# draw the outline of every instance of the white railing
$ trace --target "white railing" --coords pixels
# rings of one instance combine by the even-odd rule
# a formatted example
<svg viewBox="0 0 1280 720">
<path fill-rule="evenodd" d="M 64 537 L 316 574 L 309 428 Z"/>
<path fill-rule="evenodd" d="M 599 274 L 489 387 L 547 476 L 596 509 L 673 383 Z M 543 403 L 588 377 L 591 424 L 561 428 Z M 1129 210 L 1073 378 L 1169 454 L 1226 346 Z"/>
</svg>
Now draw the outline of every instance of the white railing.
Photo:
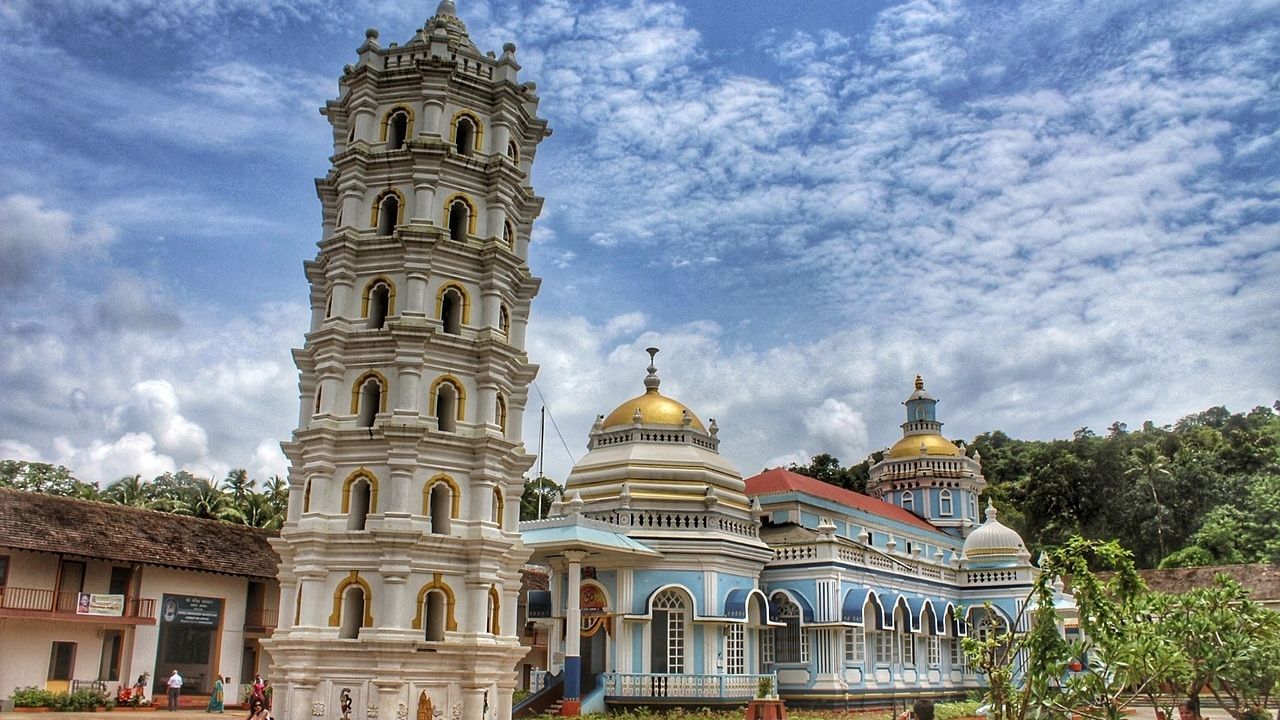
<svg viewBox="0 0 1280 720">
<path fill-rule="evenodd" d="M 835 545 L 828 555 L 819 544 L 801 543 L 774 546 L 775 565 L 784 565 L 791 563 L 808 563 L 825 559 L 889 571 L 898 575 L 923 577 L 955 583 L 967 583 L 992 582 L 993 578 L 981 579 L 974 573 L 964 574 L 951 567 L 941 566 L 923 559 L 901 554 L 890 555 L 881 551 Z"/>
<path fill-rule="evenodd" d="M 548 679 L 550 675 L 547 670 L 535 668 L 530 671 L 529 687 L 528 690 L 531 694 L 543 690 L 547 685 Z"/>
<path fill-rule="evenodd" d="M 602 677 L 606 697 L 642 698 L 709 699 L 746 700 L 756 697 L 762 679 L 768 678 L 770 689 L 777 687 L 775 675 L 735 674 L 668 674 L 646 673 L 615 673 L 604 673 Z"/>
</svg>

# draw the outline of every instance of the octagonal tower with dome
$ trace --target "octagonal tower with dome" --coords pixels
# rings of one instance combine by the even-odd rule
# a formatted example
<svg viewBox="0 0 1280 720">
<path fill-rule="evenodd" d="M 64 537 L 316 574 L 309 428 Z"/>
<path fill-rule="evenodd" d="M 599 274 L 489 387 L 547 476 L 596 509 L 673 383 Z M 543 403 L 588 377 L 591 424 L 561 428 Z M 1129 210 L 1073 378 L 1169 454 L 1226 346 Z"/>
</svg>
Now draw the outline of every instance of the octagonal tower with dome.
<svg viewBox="0 0 1280 720">
<path fill-rule="evenodd" d="M 981 469 L 981 458 L 976 452 L 972 457 L 941 434 L 942 423 L 937 420 L 936 407 L 938 401 L 926 392 L 922 376 L 916 375 L 914 391 L 904 403 L 908 417 L 902 425 L 903 437 L 884 452 L 882 459 L 870 467 L 867 489 L 869 494 L 903 508 L 927 520 L 936 527 L 954 535 L 963 536 L 978 522 L 978 499 L 986 485 Z"/>
</svg>

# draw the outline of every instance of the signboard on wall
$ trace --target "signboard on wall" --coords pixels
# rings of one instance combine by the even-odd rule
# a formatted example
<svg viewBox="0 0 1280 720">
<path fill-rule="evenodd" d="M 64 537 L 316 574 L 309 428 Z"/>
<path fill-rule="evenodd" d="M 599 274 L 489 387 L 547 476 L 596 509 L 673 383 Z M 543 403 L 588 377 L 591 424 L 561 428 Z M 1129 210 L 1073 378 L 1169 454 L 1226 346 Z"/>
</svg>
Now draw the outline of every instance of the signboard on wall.
<svg viewBox="0 0 1280 720">
<path fill-rule="evenodd" d="M 101 594 L 79 593 L 78 598 L 76 613 L 82 615 L 106 616 L 117 617 L 123 616 L 125 595 L 115 594 Z"/>
<path fill-rule="evenodd" d="M 217 598 L 171 595 L 165 594 L 163 598 L 161 618 L 164 623 L 190 626 L 215 628 L 220 625 L 224 599 Z"/>
</svg>

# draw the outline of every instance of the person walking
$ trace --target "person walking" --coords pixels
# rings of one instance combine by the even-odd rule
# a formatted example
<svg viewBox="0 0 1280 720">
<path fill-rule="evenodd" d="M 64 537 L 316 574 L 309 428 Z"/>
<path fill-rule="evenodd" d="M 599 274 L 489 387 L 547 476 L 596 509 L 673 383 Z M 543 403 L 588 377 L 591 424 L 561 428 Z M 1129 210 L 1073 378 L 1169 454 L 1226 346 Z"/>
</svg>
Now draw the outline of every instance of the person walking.
<svg viewBox="0 0 1280 720">
<path fill-rule="evenodd" d="M 216 675 L 213 687 L 206 712 L 211 713 L 224 713 L 224 684 L 221 675 Z"/>
<path fill-rule="evenodd" d="M 181 689 L 183 685 L 183 679 L 176 669 L 174 669 L 166 682 L 168 701 L 168 711 L 176 711 L 178 708 L 178 702 Z"/>
</svg>

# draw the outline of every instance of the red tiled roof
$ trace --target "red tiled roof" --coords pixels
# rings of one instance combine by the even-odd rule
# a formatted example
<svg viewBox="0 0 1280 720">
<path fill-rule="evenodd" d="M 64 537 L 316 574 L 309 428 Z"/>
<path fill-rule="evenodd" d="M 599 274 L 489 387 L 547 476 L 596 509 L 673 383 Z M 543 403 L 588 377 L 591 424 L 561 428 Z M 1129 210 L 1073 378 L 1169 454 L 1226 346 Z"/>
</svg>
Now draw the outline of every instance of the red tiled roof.
<svg viewBox="0 0 1280 720">
<path fill-rule="evenodd" d="M 274 534 L 267 531 L 211 520 L 205 520 L 106 503 L 0 488 L 0 546 L 31 551 L 57 553 L 122 562 L 139 563 L 208 572 L 260 578 L 275 577 L 280 560 L 266 540 Z"/>
<path fill-rule="evenodd" d="M 746 480 L 746 495 L 751 496 L 788 492 L 802 493 L 832 501 L 850 508 L 934 532 L 940 531 L 920 517 L 900 507 L 866 495 L 845 489 L 781 468 L 774 468 L 763 472 Z"/>
</svg>

